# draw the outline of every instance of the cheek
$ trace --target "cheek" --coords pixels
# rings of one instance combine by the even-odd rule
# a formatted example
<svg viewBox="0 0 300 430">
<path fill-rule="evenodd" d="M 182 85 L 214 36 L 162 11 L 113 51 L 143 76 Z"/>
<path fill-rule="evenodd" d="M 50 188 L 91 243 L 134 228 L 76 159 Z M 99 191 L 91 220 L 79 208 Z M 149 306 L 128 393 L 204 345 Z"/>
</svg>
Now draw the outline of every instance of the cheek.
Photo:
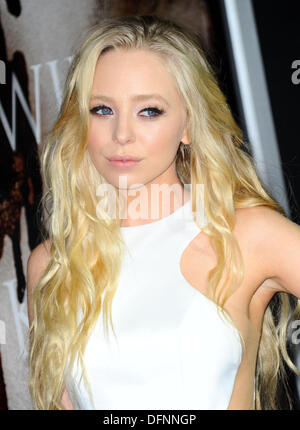
<svg viewBox="0 0 300 430">
<path fill-rule="evenodd" d="M 149 153 L 155 155 L 159 153 L 162 157 L 170 155 L 174 155 L 177 151 L 180 140 L 179 134 L 177 131 L 176 126 L 172 127 L 168 126 L 169 127 L 161 127 L 157 130 L 152 130 L 152 132 L 148 134 L 144 133 L 144 141 L 147 145 Z"/>
<path fill-rule="evenodd" d="M 103 129 L 99 129 L 99 126 L 96 121 L 91 120 L 89 133 L 88 142 L 87 146 L 90 153 L 91 154 L 95 152 L 99 152 L 103 146 L 103 142 L 105 141 L 105 133 Z"/>
</svg>

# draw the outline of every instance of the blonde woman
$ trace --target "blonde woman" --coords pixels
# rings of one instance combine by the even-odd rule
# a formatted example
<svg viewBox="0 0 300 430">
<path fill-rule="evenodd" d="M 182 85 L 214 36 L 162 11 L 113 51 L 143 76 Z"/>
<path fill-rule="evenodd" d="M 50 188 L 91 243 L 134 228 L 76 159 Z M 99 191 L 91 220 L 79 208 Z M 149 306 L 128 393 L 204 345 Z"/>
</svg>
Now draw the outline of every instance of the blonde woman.
<svg viewBox="0 0 300 430">
<path fill-rule="evenodd" d="M 78 49 L 68 75 L 60 114 L 42 154 L 42 168 L 45 190 L 43 202 L 50 216 L 45 221 L 49 237 L 31 253 L 28 263 L 28 305 L 30 325 L 30 393 L 37 409 L 278 409 L 276 392 L 279 385 L 286 385 L 285 364 L 298 373 L 287 352 L 287 329 L 292 317 L 299 317 L 300 279 L 300 227 L 286 218 L 283 210 L 259 181 L 241 131 L 235 122 L 213 72 L 194 36 L 176 24 L 153 15 L 107 19 L 92 28 Z"/>
</svg>

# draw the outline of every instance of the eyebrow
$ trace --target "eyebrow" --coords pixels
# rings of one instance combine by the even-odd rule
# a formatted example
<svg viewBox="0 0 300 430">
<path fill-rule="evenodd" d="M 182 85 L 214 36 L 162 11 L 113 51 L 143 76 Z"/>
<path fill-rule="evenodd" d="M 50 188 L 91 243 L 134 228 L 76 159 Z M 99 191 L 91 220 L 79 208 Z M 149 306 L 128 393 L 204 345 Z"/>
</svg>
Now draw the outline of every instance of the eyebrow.
<svg viewBox="0 0 300 430">
<path fill-rule="evenodd" d="M 168 107 L 169 105 L 169 104 L 167 100 L 162 96 L 158 94 L 138 94 L 140 95 L 135 95 L 130 98 L 134 101 L 140 101 L 152 99 L 157 99 L 161 101 L 167 105 Z M 113 102 L 115 100 L 114 99 L 104 95 L 98 94 L 96 95 L 92 95 L 90 100 L 92 101 L 95 100 L 101 100 L 109 102 Z"/>
</svg>

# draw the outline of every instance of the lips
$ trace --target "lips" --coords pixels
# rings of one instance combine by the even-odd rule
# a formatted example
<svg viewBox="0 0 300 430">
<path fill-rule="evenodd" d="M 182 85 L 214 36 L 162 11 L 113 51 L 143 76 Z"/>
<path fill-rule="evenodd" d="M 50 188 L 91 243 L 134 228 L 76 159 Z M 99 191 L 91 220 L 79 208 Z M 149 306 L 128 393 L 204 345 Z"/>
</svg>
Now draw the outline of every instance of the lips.
<svg viewBox="0 0 300 430">
<path fill-rule="evenodd" d="M 114 156 L 108 159 L 109 163 L 114 167 L 119 169 L 126 169 L 131 168 L 137 165 L 138 165 L 141 160 L 140 158 L 134 157 L 130 155 L 122 156 Z"/>
<path fill-rule="evenodd" d="M 121 156 L 117 155 L 108 158 L 109 161 L 139 161 L 142 159 L 129 155 L 123 155 Z"/>
</svg>

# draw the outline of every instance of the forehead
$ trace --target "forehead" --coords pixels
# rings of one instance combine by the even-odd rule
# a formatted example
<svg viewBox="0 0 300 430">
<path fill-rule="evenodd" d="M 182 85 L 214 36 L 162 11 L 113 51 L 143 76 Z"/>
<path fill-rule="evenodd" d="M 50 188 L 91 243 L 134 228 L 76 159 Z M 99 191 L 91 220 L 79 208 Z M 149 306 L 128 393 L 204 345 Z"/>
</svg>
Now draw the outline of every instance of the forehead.
<svg viewBox="0 0 300 430">
<path fill-rule="evenodd" d="M 135 93 L 155 93 L 178 99 L 180 96 L 174 78 L 167 68 L 166 60 L 156 53 L 152 51 L 144 49 L 113 49 L 106 52 L 100 56 L 96 66 L 93 84 L 92 92 L 108 91 L 116 95 Z"/>
</svg>

